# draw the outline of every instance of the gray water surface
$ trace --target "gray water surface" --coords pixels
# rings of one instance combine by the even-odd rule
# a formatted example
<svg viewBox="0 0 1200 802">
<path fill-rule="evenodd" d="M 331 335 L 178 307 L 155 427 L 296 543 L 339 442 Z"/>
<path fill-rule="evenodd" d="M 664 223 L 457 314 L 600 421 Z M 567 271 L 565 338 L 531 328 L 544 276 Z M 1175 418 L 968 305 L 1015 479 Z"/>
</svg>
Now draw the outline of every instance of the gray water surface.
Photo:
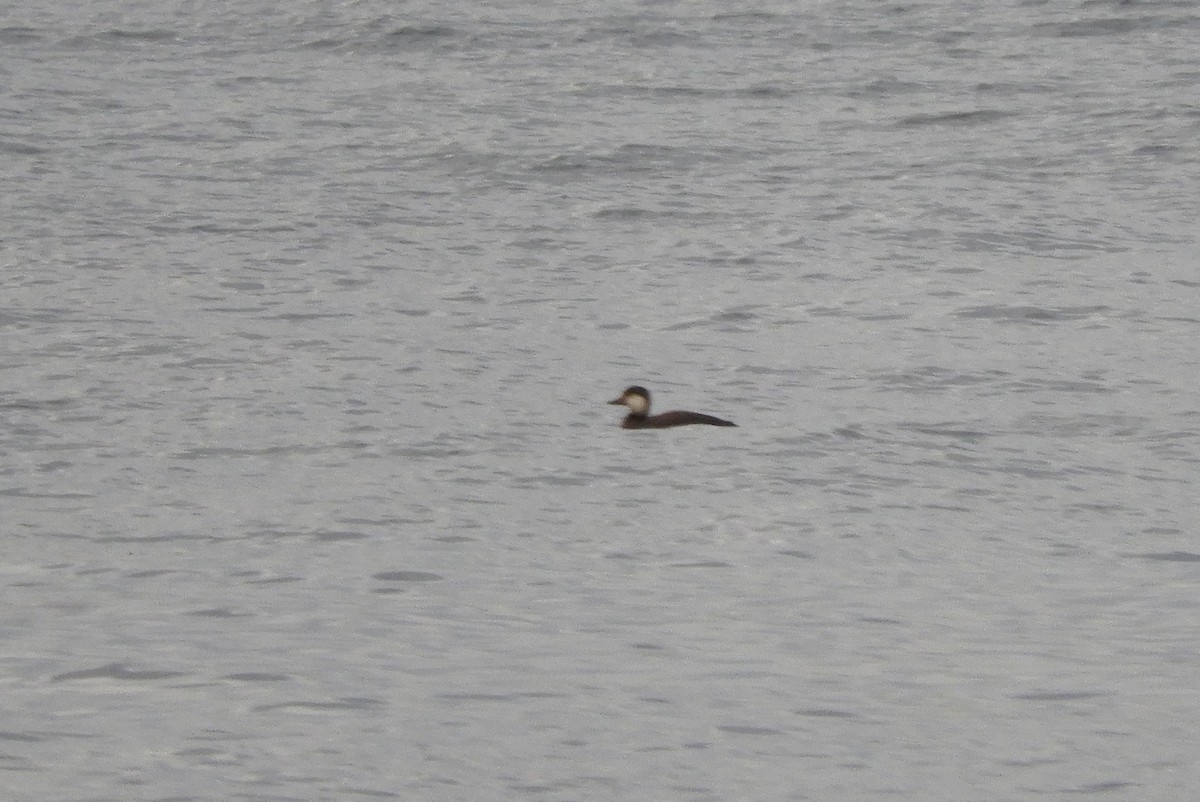
<svg viewBox="0 0 1200 802">
<path fill-rule="evenodd" d="M 1199 481 L 1200 187 L 1200 14 L 1192 3 L 765 3 L 740 13 L 721 3 L 341 4 L 40 3 L 10 9 L 0 30 L 0 511 L 0 785 L 12 800 L 944 800 L 1189 800 L 1200 783 Z M 687 408 L 734 419 L 740 428 L 625 432 L 608 400 L 632 382 L 650 386 L 659 409 Z"/>
</svg>

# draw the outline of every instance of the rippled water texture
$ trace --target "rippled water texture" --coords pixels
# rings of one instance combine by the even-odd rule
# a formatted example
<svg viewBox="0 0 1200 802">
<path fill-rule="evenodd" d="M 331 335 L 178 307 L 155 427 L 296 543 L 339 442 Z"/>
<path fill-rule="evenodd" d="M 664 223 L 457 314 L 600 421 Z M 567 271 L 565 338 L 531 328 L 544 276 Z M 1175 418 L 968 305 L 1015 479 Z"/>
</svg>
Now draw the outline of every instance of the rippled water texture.
<svg viewBox="0 0 1200 802">
<path fill-rule="evenodd" d="M 37 3 L 10 9 L 0 26 L 0 371 L 0 544 L 0 775 L 9 798 L 48 800 L 526 800 L 1185 800 L 1200 786 L 1198 583 L 1200 216 L 1200 16 L 1193 3 L 768 3 L 740 13 L 715 3 L 400 4 Z M 634 382 L 652 388 L 657 410 L 690 409 L 736 420 L 738 427 L 625 432 L 608 400 Z"/>
</svg>

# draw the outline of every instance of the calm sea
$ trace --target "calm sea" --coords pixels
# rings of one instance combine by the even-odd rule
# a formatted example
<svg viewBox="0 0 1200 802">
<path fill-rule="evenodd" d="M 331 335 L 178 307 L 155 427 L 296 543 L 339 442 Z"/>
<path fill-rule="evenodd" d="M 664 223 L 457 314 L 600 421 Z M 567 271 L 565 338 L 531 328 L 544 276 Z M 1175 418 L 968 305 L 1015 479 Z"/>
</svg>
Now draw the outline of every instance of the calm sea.
<svg viewBox="0 0 1200 802">
<path fill-rule="evenodd" d="M 731 13 L 729 3 L 133 2 L 33 0 L 5 10 L 0 32 L 0 786 L 10 800 L 849 800 L 1186 800 L 1200 787 L 1200 348 L 1200 10 L 1190 2 L 762 2 Z M 651 388 L 658 409 L 686 408 L 734 419 L 740 428 L 626 432 L 608 401 L 634 382 Z"/>
</svg>

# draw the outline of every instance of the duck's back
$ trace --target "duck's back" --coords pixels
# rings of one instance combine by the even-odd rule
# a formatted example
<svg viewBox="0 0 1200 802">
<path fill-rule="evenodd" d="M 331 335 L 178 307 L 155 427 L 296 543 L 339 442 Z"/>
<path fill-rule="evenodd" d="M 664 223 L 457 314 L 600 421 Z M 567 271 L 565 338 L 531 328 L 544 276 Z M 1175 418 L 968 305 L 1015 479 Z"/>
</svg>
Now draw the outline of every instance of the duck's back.
<svg viewBox="0 0 1200 802">
<path fill-rule="evenodd" d="M 667 428 L 685 425 L 700 424 L 729 427 L 736 427 L 735 423 L 709 415 L 687 411 L 677 410 L 649 416 L 642 416 L 628 415 L 622 424 L 624 428 L 632 429 L 651 428 Z"/>
</svg>

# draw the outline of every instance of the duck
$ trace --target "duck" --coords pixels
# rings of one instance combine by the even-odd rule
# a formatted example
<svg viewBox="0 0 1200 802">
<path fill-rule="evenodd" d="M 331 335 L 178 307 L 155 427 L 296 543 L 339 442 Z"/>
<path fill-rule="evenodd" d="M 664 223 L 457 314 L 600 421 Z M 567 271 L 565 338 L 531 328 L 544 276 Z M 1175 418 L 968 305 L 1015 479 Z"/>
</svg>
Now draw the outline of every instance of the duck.
<svg viewBox="0 0 1200 802">
<path fill-rule="evenodd" d="M 651 429 L 668 428 L 685 425 L 698 424 L 727 427 L 735 427 L 736 423 L 710 415 L 689 411 L 675 410 L 653 415 L 649 415 L 651 402 L 650 393 L 645 387 L 635 385 L 629 387 L 617 398 L 607 403 L 627 407 L 629 411 L 621 424 L 624 429 Z"/>
</svg>

